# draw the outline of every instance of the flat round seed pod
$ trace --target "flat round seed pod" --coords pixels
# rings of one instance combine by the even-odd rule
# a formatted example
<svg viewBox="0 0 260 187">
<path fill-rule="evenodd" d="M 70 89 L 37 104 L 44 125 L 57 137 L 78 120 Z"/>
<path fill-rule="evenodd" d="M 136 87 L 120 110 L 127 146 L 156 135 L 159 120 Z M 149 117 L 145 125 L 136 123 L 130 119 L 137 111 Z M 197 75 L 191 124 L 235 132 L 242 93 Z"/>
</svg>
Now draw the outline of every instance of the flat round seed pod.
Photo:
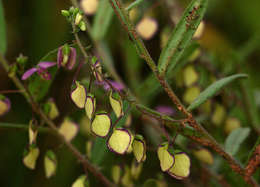
<svg viewBox="0 0 260 187">
<path fill-rule="evenodd" d="M 7 111 L 8 113 L 11 107 L 11 103 L 9 99 L 5 97 L 6 98 L 1 98 L 0 101 L 0 116 L 1 116 L 7 113 Z"/>
<path fill-rule="evenodd" d="M 142 160 L 144 159 L 146 152 L 146 145 L 144 140 L 143 139 L 135 138 L 132 144 L 133 150 L 134 155 L 137 161 L 138 162 L 144 161 Z"/>
<path fill-rule="evenodd" d="M 79 129 L 77 125 L 78 124 L 76 124 L 73 122 L 67 119 L 61 124 L 61 125 L 58 131 L 59 131 L 60 135 L 61 133 L 67 141 L 71 141 L 77 134 Z"/>
<path fill-rule="evenodd" d="M 190 165 L 191 165 L 189 156 L 185 153 L 181 152 L 176 154 L 175 155 L 175 162 L 173 166 L 172 166 L 168 172 L 171 176 L 177 179 L 183 179 L 189 176 L 190 172 Z"/>
<path fill-rule="evenodd" d="M 117 117 L 119 117 L 123 115 L 123 106 L 121 97 L 118 95 L 116 96 L 118 97 L 113 97 L 112 91 L 111 90 L 109 97 L 110 102 L 111 106 Z"/>
<path fill-rule="evenodd" d="M 55 155 L 54 152 L 53 153 L 50 149 L 49 151 L 47 151 L 44 158 L 44 162 L 45 172 L 46 178 L 50 178 L 51 176 L 55 175 L 57 166 L 57 160 Z"/>
<path fill-rule="evenodd" d="M 202 149 L 194 151 L 193 153 L 197 159 L 204 163 L 211 165 L 213 164 L 214 160 L 213 156 L 212 156 L 211 152 L 204 148 L 202 148 Z"/>
<path fill-rule="evenodd" d="M 35 170 L 36 162 L 37 160 L 40 152 L 39 148 L 32 146 L 28 149 L 30 150 L 25 155 L 23 159 L 23 162 L 26 167 L 33 170 L 34 168 Z"/>
<path fill-rule="evenodd" d="M 148 40 L 152 38 L 156 32 L 158 28 L 158 24 L 156 20 L 152 18 L 148 17 L 143 18 L 138 24 L 137 23 L 136 29 L 138 33 L 143 39 Z"/>
<path fill-rule="evenodd" d="M 110 118 L 107 113 L 98 113 L 100 114 L 96 114 L 94 119 L 91 124 L 91 131 L 96 135 L 100 137 L 104 137 L 107 136 L 110 130 L 111 126 L 112 123 Z"/>
<path fill-rule="evenodd" d="M 93 115 L 95 111 L 96 105 L 96 100 L 95 98 L 91 96 L 87 96 L 86 98 L 85 109 L 86 114 L 89 119 L 92 119 Z"/>
<path fill-rule="evenodd" d="M 131 140 L 131 135 L 128 130 L 124 129 L 116 129 L 112 134 L 108 140 L 107 144 L 109 149 L 114 152 L 119 154 L 123 154 L 127 151 L 129 146 L 130 146 Z"/>
<path fill-rule="evenodd" d="M 72 187 L 85 187 L 89 186 L 87 180 L 86 181 L 86 176 L 84 175 L 81 176 L 80 175 L 72 185 Z"/>
<path fill-rule="evenodd" d="M 71 98 L 75 105 L 79 108 L 84 108 L 86 100 L 86 96 L 87 96 L 86 90 L 84 86 L 77 82 L 76 83 L 76 87 L 71 93 Z"/>
<path fill-rule="evenodd" d="M 167 171 L 173 166 L 175 162 L 175 158 L 174 155 L 171 154 L 168 150 L 168 144 L 162 144 L 158 147 L 157 152 L 157 154 L 160 161 L 160 166 L 162 170 L 163 171 Z"/>
</svg>

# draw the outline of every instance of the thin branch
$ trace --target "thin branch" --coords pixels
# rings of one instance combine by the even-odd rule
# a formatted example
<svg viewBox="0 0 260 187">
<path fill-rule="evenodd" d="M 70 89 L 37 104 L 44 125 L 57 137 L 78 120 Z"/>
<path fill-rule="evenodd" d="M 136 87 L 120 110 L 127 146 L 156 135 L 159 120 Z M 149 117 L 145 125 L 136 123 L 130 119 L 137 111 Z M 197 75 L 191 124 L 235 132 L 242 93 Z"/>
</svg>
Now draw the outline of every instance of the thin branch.
<svg viewBox="0 0 260 187">
<path fill-rule="evenodd" d="M 27 130 L 29 129 L 29 125 L 22 124 L 6 123 L 2 123 L 1 121 L 0 125 L 0 129 L 16 129 L 23 130 Z M 38 132 L 47 133 L 53 132 L 53 130 L 47 127 L 39 127 L 37 128 Z"/>
<path fill-rule="evenodd" d="M 197 137 L 190 137 L 193 139 L 199 141 L 203 145 L 210 147 L 218 153 L 227 160 L 229 164 L 233 171 L 241 175 L 244 179 L 247 182 L 253 186 L 257 186 L 257 183 L 251 177 L 248 181 L 245 175 L 245 171 L 239 163 L 230 155 L 224 151 L 224 150 L 208 132 L 195 120 L 190 112 L 188 112 L 179 99 L 168 84 L 164 77 L 159 75 L 156 64 L 152 59 L 150 55 L 143 42 L 138 35 L 125 10 L 123 7 L 121 0 L 109 0 L 111 5 L 113 8 L 118 18 L 125 29 L 131 37 L 134 43 L 137 47 L 137 51 L 141 58 L 145 59 L 148 65 L 154 73 L 161 85 L 164 89 L 172 101 L 176 106 L 178 110 L 184 114 L 187 118 L 188 124 L 199 132 L 206 136 L 208 141 L 203 140 L 198 140 Z"/>
<path fill-rule="evenodd" d="M 11 78 L 16 86 L 18 88 L 22 90 L 26 90 L 26 92 L 22 92 L 26 99 L 29 104 L 31 104 L 32 108 L 44 121 L 64 143 L 74 155 L 84 166 L 86 168 L 106 186 L 116 186 L 108 180 L 98 169 L 89 162 L 87 158 L 83 155 L 69 142 L 64 138 L 64 136 L 59 133 L 58 129 L 54 123 L 49 119 L 41 109 L 39 105 L 36 103 L 34 98 L 26 89 L 21 82 L 16 76 L 13 76 L 9 78 Z M 8 63 L 2 55 L 0 53 L 0 61 L 4 68 L 7 73 L 8 73 L 9 67 Z"/>
</svg>

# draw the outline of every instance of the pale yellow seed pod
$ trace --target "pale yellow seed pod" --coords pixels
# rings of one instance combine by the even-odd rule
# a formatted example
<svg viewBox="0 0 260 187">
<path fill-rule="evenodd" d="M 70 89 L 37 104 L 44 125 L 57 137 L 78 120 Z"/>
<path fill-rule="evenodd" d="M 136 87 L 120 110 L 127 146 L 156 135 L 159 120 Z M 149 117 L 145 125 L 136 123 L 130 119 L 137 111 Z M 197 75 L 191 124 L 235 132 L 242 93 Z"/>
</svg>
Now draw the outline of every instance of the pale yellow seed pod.
<svg viewBox="0 0 260 187">
<path fill-rule="evenodd" d="M 190 104 L 199 96 L 200 92 L 200 88 L 198 86 L 195 86 L 187 88 L 183 96 L 184 103 L 185 102 L 187 103 Z"/>
<path fill-rule="evenodd" d="M 196 82 L 198 81 L 198 74 L 195 70 L 193 66 L 190 65 L 186 67 L 183 72 L 184 76 L 184 82 L 187 87 L 191 86 L 192 85 Z"/>
<path fill-rule="evenodd" d="M 100 0 L 81 0 L 80 3 L 80 5 L 83 11 L 86 15 L 91 15 L 95 14 L 96 11 L 98 7 L 99 1 Z"/>
<path fill-rule="evenodd" d="M 217 126 L 221 125 L 221 124 L 223 121 L 226 115 L 226 113 L 225 109 L 222 105 L 218 104 L 217 104 L 214 111 L 211 119 L 213 124 Z"/>
<path fill-rule="evenodd" d="M 200 36 L 202 36 L 205 29 L 205 25 L 204 21 L 201 21 L 201 22 L 198 27 L 194 35 L 193 36 L 194 39 L 198 39 L 202 37 Z"/>
<path fill-rule="evenodd" d="M 138 33 L 143 39 L 148 40 L 152 38 L 156 32 L 158 28 L 158 24 L 156 20 L 150 17 L 146 17 L 144 18 L 137 24 L 136 29 Z"/>
<path fill-rule="evenodd" d="M 240 121 L 236 118 L 233 118 L 232 117 L 228 118 L 225 122 L 225 126 L 224 129 L 225 133 L 229 134 L 230 133 L 234 130 L 240 127 L 241 127 L 241 125 Z"/>
<path fill-rule="evenodd" d="M 197 150 L 193 152 L 193 153 L 198 160 L 206 164 L 211 165 L 213 164 L 214 160 L 213 156 L 212 156 L 211 152 L 206 149 L 202 148 L 204 149 Z"/>
</svg>

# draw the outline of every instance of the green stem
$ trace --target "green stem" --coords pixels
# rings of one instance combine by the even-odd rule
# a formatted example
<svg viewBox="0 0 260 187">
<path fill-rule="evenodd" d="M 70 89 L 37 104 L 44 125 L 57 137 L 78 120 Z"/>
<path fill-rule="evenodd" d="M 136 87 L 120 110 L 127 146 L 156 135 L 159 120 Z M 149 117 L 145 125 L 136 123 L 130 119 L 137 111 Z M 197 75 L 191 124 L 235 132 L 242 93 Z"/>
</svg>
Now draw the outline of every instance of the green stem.
<svg viewBox="0 0 260 187">
<path fill-rule="evenodd" d="M 126 11 L 129 11 L 137 6 L 143 2 L 145 0 L 137 0 L 135 1 L 129 5 L 126 9 Z"/>
<path fill-rule="evenodd" d="M 114 186 L 114 184 L 109 181 L 97 168 L 90 163 L 88 159 L 77 150 L 74 146 L 74 145 L 67 141 L 62 134 L 60 134 L 58 129 L 54 123 L 48 118 L 36 102 L 34 98 L 23 85 L 19 79 L 14 75 L 15 76 L 10 77 L 18 88 L 21 90 L 25 90 L 25 92 L 22 92 L 28 103 L 31 104 L 32 108 L 44 121 L 64 143 L 74 155 L 82 164 L 84 168 L 86 168 L 91 172 L 92 172 L 94 176 L 98 178 L 105 186 Z M 9 67 L 8 63 L 2 55 L 0 53 L 0 61 L 4 68 L 7 73 L 8 73 L 9 69 Z"/>
<path fill-rule="evenodd" d="M 29 129 L 29 125 L 21 124 L 5 123 L 0 123 L 0 128 L 5 129 L 16 129 L 23 130 L 27 130 Z M 45 127 L 39 127 L 37 128 L 38 132 L 47 133 L 53 132 L 52 129 Z"/>
<path fill-rule="evenodd" d="M 181 112 L 187 117 L 188 123 L 191 126 L 199 132 L 203 134 L 209 141 L 203 139 L 199 140 L 202 145 L 210 147 L 227 160 L 229 164 L 233 171 L 241 175 L 245 181 L 254 186 L 257 186 L 256 182 L 251 178 L 249 179 L 245 177 L 245 173 L 244 169 L 232 156 L 225 152 L 225 151 L 207 131 L 198 123 L 196 121 L 192 115 L 183 105 L 173 91 L 167 82 L 164 76 L 159 75 L 156 64 L 152 59 L 143 42 L 137 34 L 134 27 L 130 21 L 126 11 L 123 7 L 121 0 L 109 0 L 115 12 L 121 23 L 132 39 L 134 43 L 141 58 L 145 59 L 145 60 L 151 69 L 154 73 L 161 85 L 172 101 L 176 105 L 177 109 Z M 195 141 L 198 137 L 190 137 Z"/>
</svg>

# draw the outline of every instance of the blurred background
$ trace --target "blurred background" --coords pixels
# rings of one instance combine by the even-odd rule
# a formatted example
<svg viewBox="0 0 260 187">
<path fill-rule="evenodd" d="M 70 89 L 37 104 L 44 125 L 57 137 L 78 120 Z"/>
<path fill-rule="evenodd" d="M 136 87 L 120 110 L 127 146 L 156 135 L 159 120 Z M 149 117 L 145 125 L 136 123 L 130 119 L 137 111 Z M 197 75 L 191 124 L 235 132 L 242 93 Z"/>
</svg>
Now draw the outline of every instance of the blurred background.
<svg viewBox="0 0 260 187">
<path fill-rule="evenodd" d="M 250 150 L 259 135 L 259 125 L 258 121 L 260 102 L 260 79 L 258 71 L 260 67 L 260 31 L 259 12 L 260 0 L 228 0 L 210 0 L 206 14 L 203 20 L 204 28 L 201 36 L 193 41 L 198 47 L 184 58 L 185 64 L 176 74 L 170 77 L 172 87 L 185 104 L 189 104 L 197 94 L 215 80 L 234 73 L 248 73 L 250 78 L 242 84 L 236 82 L 223 90 L 220 94 L 212 99 L 208 105 L 203 106 L 195 112 L 198 118 L 214 137 L 222 144 L 230 131 L 226 125 L 231 119 L 235 127 L 250 127 L 251 131 L 250 136 L 243 144 L 236 157 L 240 162 L 244 163 Z M 20 53 L 28 57 L 28 62 L 25 69 L 30 68 L 37 64 L 42 57 L 52 50 L 57 48 L 65 43 L 73 43 L 73 37 L 70 25 L 60 13 L 62 9 L 69 9 L 72 3 L 68 0 L 28 0 L 24 1 L 18 0 L 7 1 L 3 0 L 6 24 L 8 45 L 6 59 L 13 64 Z M 49 179 L 45 178 L 42 153 L 38 159 L 36 169 L 32 171 L 26 168 L 22 162 L 24 149 L 28 146 L 28 134 L 26 130 L 4 128 L 0 129 L 0 186 L 5 187 L 15 187 L 26 186 L 59 187 L 70 186 L 77 177 L 85 172 L 70 152 L 58 141 L 56 137 L 46 133 L 39 133 L 37 143 L 41 153 L 51 148 L 56 154 L 58 159 L 58 166 L 56 175 Z M 223 186 L 226 181 L 232 186 L 246 186 L 240 177 L 233 173 L 224 161 L 212 151 L 214 163 L 209 164 L 201 163 L 196 157 L 192 158 L 191 176 L 183 181 L 176 180 L 161 172 L 154 148 L 161 139 L 147 123 L 154 123 L 137 112 L 133 112 L 131 128 L 136 132 L 144 134 L 150 148 L 147 160 L 143 166 L 143 171 L 134 186 L 141 186 L 148 178 L 155 178 L 162 181 L 162 185 L 175 186 Z M 145 80 L 150 74 L 149 68 L 138 56 L 116 17 L 113 13 L 105 34 L 101 39 L 117 71 L 127 86 L 145 105 L 154 108 L 159 105 L 166 105 L 174 108 L 164 92 L 159 89 L 149 91 L 152 86 L 145 84 Z M 153 18 L 157 23 L 155 31 L 150 38 L 144 41 L 153 59 L 157 61 L 161 51 L 161 47 L 165 45 L 170 32 L 173 29 L 190 0 L 145 0 L 130 14 L 133 22 L 137 25 L 141 22 L 143 17 Z M 68 95 L 75 71 L 60 70 L 56 75 L 46 95 L 39 102 L 43 102 L 52 97 L 56 102 L 61 115 L 54 122 L 60 123 L 66 115 L 70 115 L 77 123 L 81 122 L 84 112 L 77 110 L 71 102 Z M 28 124 L 34 114 L 20 93 L 5 94 L 11 100 L 12 106 L 10 112 L 0 118 L 0 123 Z M 130 167 L 133 159 L 133 155 L 117 156 L 108 152 L 97 165 L 104 171 L 105 175 L 111 178 L 111 167 L 116 164 L 129 163 Z M 85 141 L 90 140 L 95 142 L 94 137 L 82 132 L 72 141 L 81 151 L 85 153 Z M 0 69 L 0 90 L 9 90 L 16 89 L 1 66 Z M 193 149 L 201 149 L 180 135 L 177 143 L 191 154 Z M 86 33 L 81 31 L 80 36 L 87 45 L 91 45 L 91 53 L 101 56 Z M 99 105 L 106 109 L 107 102 L 102 96 L 105 92 L 98 89 Z M 90 186 L 102 186 L 90 173 Z M 216 176 L 206 180 L 202 173 L 209 173 L 208 170 L 213 171 Z M 80 75 L 82 79 L 88 75 L 88 71 L 83 69 Z M 94 22 L 95 13 L 88 16 L 90 23 Z M 254 175 L 259 182 L 259 171 Z M 255 116 L 250 113 L 253 104 Z M 220 183 L 218 177 L 223 177 L 224 183 Z M 56 61 L 55 55 L 48 60 Z M 180 114 L 176 113 L 172 116 L 178 118 Z M 133 1 L 124 1 L 126 5 Z M 82 60 L 79 54 L 78 61 Z M 102 146 L 97 149 L 106 149 Z M 104 165 L 107 160 L 110 164 Z"/>
</svg>

